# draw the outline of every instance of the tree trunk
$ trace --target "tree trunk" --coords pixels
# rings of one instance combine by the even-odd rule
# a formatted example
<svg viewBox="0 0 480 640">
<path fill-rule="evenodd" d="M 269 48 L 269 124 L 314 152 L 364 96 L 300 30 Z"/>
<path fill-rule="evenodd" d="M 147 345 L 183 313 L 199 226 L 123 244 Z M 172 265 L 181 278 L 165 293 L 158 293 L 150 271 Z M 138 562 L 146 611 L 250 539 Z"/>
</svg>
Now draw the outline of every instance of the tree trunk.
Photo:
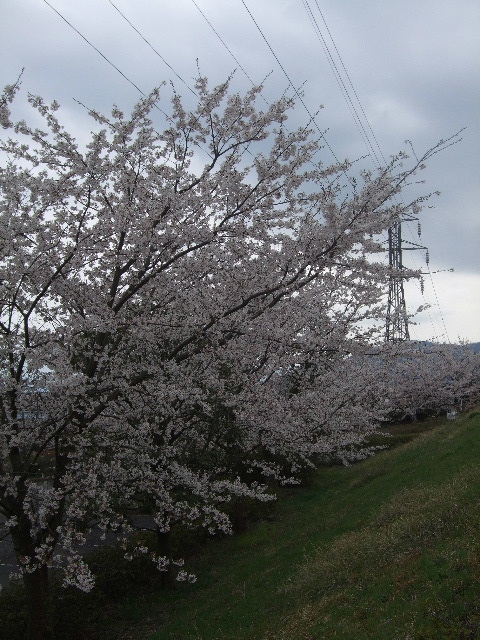
<svg viewBox="0 0 480 640">
<path fill-rule="evenodd" d="M 172 559 L 171 554 L 171 535 L 170 531 L 161 531 L 157 525 L 156 534 L 157 532 L 157 547 L 159 555 L 166 557 L 169 561 L 169 563 L 166 570 L 161 572 L 160 583 L 163 588 L 172 588 L 175 586 L 175 582 L 173 574 L 173 568 L 171 562 Z"/>
<path fill-rule="evenodd" d="M 49 569 L 45 563 L 30 573 L 26 572 L 23 575 L 28 615 L 28 640 L 53 640 L 53 614 L 49 592 Z M 38 562 L 37 558 L 32 556 L 36 547 L 42 543 L 41 535 L 34 538 L 31 534 L 29 521 L 22 510 L 17 510 L 18 525 L 12 528 L 11 533 L 12 540 L 18 562 L 22 565 L 20 558 L 30 558 L 34 562 Z"/>
<path fill-rule="evenodd" d="M 33 572 L 24 574 L 23 579 L 25 587 L 29 620 L 29 629 L 28 640 L 53 640 L 53 620 L 48 584 L 48 567 L 44 565 Z"/>
<path fill-rule="evenodd" d="M 245 499 L 239 496 L 234 502 L 233 506 L 232 515 L 232 522 L 235 533 L 242 533 L 246 531 L 248 519 L 247 506 Z"/>
</svg>

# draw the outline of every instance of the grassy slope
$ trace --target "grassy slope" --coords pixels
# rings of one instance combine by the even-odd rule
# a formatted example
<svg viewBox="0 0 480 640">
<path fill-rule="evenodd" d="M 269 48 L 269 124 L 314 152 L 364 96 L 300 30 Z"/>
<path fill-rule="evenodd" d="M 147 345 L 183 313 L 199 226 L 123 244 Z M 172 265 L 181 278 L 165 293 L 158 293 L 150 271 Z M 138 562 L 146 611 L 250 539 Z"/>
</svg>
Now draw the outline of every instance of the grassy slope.
<svg viewBox="0 0 480 640">
<path fill-rule="evenodd" d="M 182 587 L 175 593 L 151 595 L 142 602 L 130 600 L 130 615 L 138 620 L 124 637 L 146 640 L 183 640 L 324 639 L 360 640 L 408 638 L 437 640 L 441 639 L 480 638 L 480 500 L 480 414 L 476 412 L 455 422 L 445 422 L 407 443 L 350 468 L 329 467 L 320 471 L 311 487 L 291 490 L 287 499 L 279 503 L 272 520 L 255 525 L 248 533 L 209 546 L 194 565 L 199 577 L 197 584 Z"/>
</svg>

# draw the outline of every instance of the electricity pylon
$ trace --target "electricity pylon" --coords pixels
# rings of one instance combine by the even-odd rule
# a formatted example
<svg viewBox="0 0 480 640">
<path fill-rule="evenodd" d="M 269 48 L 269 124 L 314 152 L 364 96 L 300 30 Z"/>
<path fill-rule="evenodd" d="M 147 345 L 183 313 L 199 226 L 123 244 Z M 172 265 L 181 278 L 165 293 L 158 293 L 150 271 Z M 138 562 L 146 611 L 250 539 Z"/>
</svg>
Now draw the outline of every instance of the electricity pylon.
<svg viewBox="0 0 480 640">
<path fill-rule="evenodd" d="M 428 248 L 406 241 L 411 247 L 402 247 L 402 229 L 401 222 L 397 221 L 388 231 L 388 240 L 389 264 L 391 272 L 389 284 L 385 336 L 385 341 L 395 343 L 410 340 L 407 311 L 405 301 L 404 284 L 405 276 L 401 273 L 404 268 L 402 258 L 402 249 L 413 250 L 421 249 L 426 250 L 426 261 L 428 266 L 429 260 Z M 421 234 L 421 226 L 418 222 L 418 234 L 419 238 Z M 409 216 L 408 220 L 409 222 L 417 219 Z M 421 279 L 421 287 L 423 293 L 423 279 Z"/>
<path fill-rule="evenodd" d="M 397 343 L 410 339 L 404 291 L 403 277 L 401 272 L 403 268 L 402 251 L 401 222 L 396 222 L 388 231 L 388 239 L 389 265 L 392 272 L 390 276 L 387 310 L 385 338 L 387 342 Z"/>
</svg>

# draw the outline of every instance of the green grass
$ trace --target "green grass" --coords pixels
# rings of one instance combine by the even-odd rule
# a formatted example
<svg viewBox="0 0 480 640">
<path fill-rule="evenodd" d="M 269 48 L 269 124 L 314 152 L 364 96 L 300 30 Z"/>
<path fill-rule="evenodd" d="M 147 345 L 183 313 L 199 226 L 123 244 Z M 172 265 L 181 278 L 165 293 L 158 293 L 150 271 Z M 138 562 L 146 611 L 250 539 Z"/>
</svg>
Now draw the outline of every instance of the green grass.
<svg viewBox="0 0 480 640">
<path fill-rule="evenodd" d="M 244 534 L 208 542 L 189 559 L 188 568 L 199 576 L 195 584 L 181 585 L 174 591 L 158 591 L 152 578 L 144 589 L 138 576 L 131 581 L 132 588 L 114 600 L 90 596 L 84 598 L 83 619 L 59 637 L 104 640 L 314 640 L 337 638 L 344 640 L 452 640 L 480 638 L 480 412 L 474 412 L 454 422 L 435 421 L 392 428 L 392 443 L 398 445 L 350 468 L 331 466 L 320 469 L 309 486 L 285 490 L 268 519 L 254 524 Z M 63 607 L 64 619 L 78 608 L 78 600 Z"/>
<path fill-rule="evenodd" d="M 404 444 L 350 468 L 331 467 L 320 470 L 311 487 L 291 490 L 275 511 L 275 520 L 258 524 L 248 533 L 210 548 L 197 564 L 199 583 L 181 590 L 166 601 L 151 599 L 151 614 L 156 603 L 163 616 L 157 620 L 152 614 L 148 625 L 131 628 L 131 638 L 174 640 L 330 639 L 354 640 L 406 638 L 480 638 L 480 503 L 480 421 L 477 417 L 441 424 L 428 430 Z M 157 632 L 147 630 L 156 626 Z"/>
</svg>

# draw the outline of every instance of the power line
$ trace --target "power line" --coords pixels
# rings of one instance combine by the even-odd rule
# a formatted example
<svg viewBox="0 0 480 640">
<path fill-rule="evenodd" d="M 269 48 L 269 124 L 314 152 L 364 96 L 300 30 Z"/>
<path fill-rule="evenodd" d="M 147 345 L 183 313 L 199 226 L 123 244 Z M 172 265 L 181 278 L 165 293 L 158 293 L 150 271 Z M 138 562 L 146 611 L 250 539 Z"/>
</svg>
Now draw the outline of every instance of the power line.
<svg viewBox="0 0 480 640">
<path fill-rule="evenodd" d="M 378 164 L 380 164 L 370 140 L 353 102 L 343 80 L 328 46 L 307 0 L 302 0 L 317 37 L 322 47 L 337 82 L 347 102 L 348 107 L 361 136 L 369 151 L 374 157 Z"/>
<path fill-rule="evenodd" d="M 409 340 L 409 335 L 402 277 L 393 274 L 390 278 L 388 301 L 388 306 L 386 324 L 386 338 L 396 340 Z M 401 225 L 398 221 L 389 231 L 389 260 L 390 268 L 395 270 L 403 268 L 401 261 Z M 326 52 L 331 62 L 331 66 L 341 87 L 343 86 L 345 96 L 351 107 L 351 112 L 357 126 L 359 124 L 365 135 L 367 143 L 378 162 L 374 149 L 363 126 L 337 68 L 324 39 L 322 35 L 322 38 Z M 294 91 L 318 130 L 318 126 L 279 59 L 245 2 L 241 1 L 261 35 Z M 325 142 L 338 163 L 338 159 L 324 137 Z M 318 33 L 321 33 L 314 17 L 310 10 L 311 16 L 317 28 Z M 307 1 L 306 6 L 310 9 Z"/>
<path fill-rule="evenodd" d="M 188 88 L 190 92 L 198 98 L 198 95 L 154 47 L 122 12 L 117 7 L 112 0 L 108 0 L 111 5 L 121 16 L 152 50 L 171 70 L 180 81 Z M 253 82 L 227 46 L 218 34 L 194 0 L 192 0 L 197 8 L 210 26 L 235 60 L 242 70 L 253 84 Z M 202 149 L 201 145 L 197 145 L 201 149 L 212 159 L 212 155 L 207 151 Z M 252 155 L 247 146 L 246 151 L 251 155 Z"/>
<path fill-rule="evenodd" d="M 117 7 L 112 0 L 108 0 L 112 6 L 130 26 L 154 52 L 173 72 L 188 89 L 198 98 L 198 95 L 163 57 L 143 35 L 123 13 Z M 253 82 L 245 70 L 230 50 L 208 19 L 194 0 L 192 0 L 194 4 L 222 43 L 253 85 Z M 201 145 L 197 145 L 201 149 L 211 158 L 214 157 L 207 151 L 202 149 Z M 247 145 L 245 149 L 248 154 L 252 155 Z"/>
<path fill-rule="evenodd" d="M 436 290 L 433 279 L 432 274 L 428 265 L 427 266 L 428 274 L 430 278 L 431 283 L 435 298 L 437 307 L 440 314 L 441 319 L 444 331 L 444 335 L 446 335 L 448 342 L 451 343 L 446 326 L 444 317 L 441 309 Z"/>
<path fill-rule="evenodd" d="M 146 93 L 144 92 L 131 80 L 112 62 L 76 28 L 54 7 L 46 0 L 43 1 L 69 26 L 91 47 L 109 64 L 143 96 L 148 97 Z M 155 108 L 165 116 L 167 120 L 171 120 L 170 116 L 156 104 L 152 105 Z M 212 158 L 211 154 L 199 145 L 196 145 L 205 153 L 211 158 Z"/>
<path fill-rule="evenodd" d="M 198 5 L 196 1 L 192 0 L 192 4 L 193 3 L 209 26 L 217 37 L 238 66 L 244 74 L 254 88 L 257 86 L 256 84 L 225 42 L 208 18 Z M 261 92 L 260 95 L 262 99 L 269 108 L 271 105 Z M 286 131 L 289 132 L 288 127 L 284 126 Z M 264 79 L 260 84 L 263 86 Z"/>
<path fill-rule="evenodd" d="M 338 164 L 341 164 L 325 137 L 325 134 L 320 129 L 315 121 L 315 117 L 311 114 L 302 97 L 293 83 L 289 76 L 269 42 L 246 4 L 244 0 L 241 1 L 249 15 L 275 59 L 290 85 L 293 89 L 297 97 L 305 109 L 310 118 L 311 121 L 314 125 Z"/>
<path fill-rule="evenodd" d="M 231 56 L 235 62 L 253 86 L 255 86 L 254 80 L 252 80 L 247 72 L 227 45 L 212 24 L 195 0 L 191 0 L 204 19 Z"/>
<path fill-rule="evenodd" d="M 321 10 L 318 3 L 318 0 L 314 0 L 323 22 L 329 35 L 346 76 L 366 122 L 382 158 L 386 165 L 386 160 L 372 128 L 364 110 L 361 102 L 358 96 L 354 86 L 348 73 L 342 58 L 331 33 L 327 23 Z"/>
<path fill-rule="evenodd" d="M 165 59 L 153 46 L 143 35 L 111 0 L 108 0 L 111 5 L 130 26 L 154 52 L 164 63 L 175 75 L 196 97 L 197 95 L 196 93 L 187 83 L 175 70 Z"/>
<path fill-rule="evenodd" d="M 411 242 L 404 240 L 407 244 L 414 246 L 406 248 L 408 249 L 421 249 L 425 250 L 425 258 L 427 273 L 421 272 L 415 260 L 414 254 L 412 254 L 412 260 L 414 263 L 415 270 L 420 271 L 420 291 L 427 304 L 427 309 L 429 318 L 435 338 L 445 336 L 447 337 L 448 342 L 450 342 L 443 315 L 439 300 L 434 285 L 431 271 L 429 265 L 430 259 L 429 254 L 429 250 L 427 247 L 419 245 L 415 242 Z M 435 326 L 433 318 L 430 312 L 430 303 L 425 292 L 423 275 L 430 275 L 430 278 L 436 301 L 436 306 L 442 321 L 444 332 L 441 336 Z M 409 223 L 413 219 L 407 220 L 405 222 L 412 238 L 414 237 L 411 227 Z M 421 225 L 418 221 L 418 238 L 421 234 Z M 448 271 L 453 271 L 453 269 L 448 269 Z M 418 163 L 418 160 L 416 156 L 415 157 Z"/>
<path fill-rule="evenodd" d="M 149 96 L 144 92 L 132 81 L 91 42 L 75 27 L 54 7 L 46 0 L 43 1 L 72 29 L 92 48 L 126 80 L 138 91 L 145 97 Z M 110 3 L 136 32 L 165 63 L 186 86 L 195 95 L 197 95 L 177 73 L 156 50 L 141 33 L 115 5 L 111 0 L 109 0 Z M 169 120 L 171 119 L 166 112 L 159 108 L 157 104 L 152 105 L 158 110 Z M 207 150 L 202 149 L 201 145 L 197 144 L 198 147 L 211 158 L 213 157 Z M 248 144 L 245 149 L 248 154 L 253 155 L 248 148 Z"/>
<path fill-rule="evenodd" d="M 317 37 L 321 43 L 330 65 L 349 107 L 351 113 L 357 127 L 361 127 L 361 134 L 362 138 L 367 140 L 367 144 L 372 151 L 373 155 L 378 163 L 378 159 L 369 136 L 359 117 L 348 90 L 343 80 L 333 57 L 320 29 L 307 0 L 302 0 L 316 33 Z M 315 4 L 332 43 L 343 70 L 368 128 L 382 158 L 386 165 L 386 160 L 351 79 L 325 18 L 320 8 L 318 0 L 315 0 Z M 389 299 L 395 297 L 398 303 L 406 314 L 406 309 L 402 283 L 392 282 L 394 291 L 390 290 L 389 295 Z M 436 300 L 438 310 L 440 314 L 447 339 L 449 340 L 442 311 L 440 306 L 434 285 L 432 276 L 429 269 L 430 277 Z M 401 226 L 397 225 L 393 230 L 393 235 L 396 235 L 399 240 L 399 245 L 394 248 L 401 253 Z M 396 262 L 390 250 L 390 263 Z M 405 319 L 405 329 L 404 333 L 408 336 L 408 327 Z M 389 232 L 389 243 L 391 246 L 392 233 L 392 229 Z M 418 160 L 412 146 L 412 151 L 418 162 Z M 407 228 L 411 231 L 407 221 Z M 433 322 L 431 316 L 430 317 L 433 327 Z"/>
<path fill-rule="evenodd" d="M 366 145 L 367 149 L 379 166 L 380 163 L 373 145 L 358 113 L 356 108 L 335 61 L 311 8 L 307 0 L 303 0 L 303 3 L 313 27 L 318 40 L 321 44 L 328 61 L 336 80 L 345 99 L 353 119 L 363 141 Z M 322 19 L 347 77 L 352 88 L 356 99 L 372 134 L 381 156 L 385 165 L 387 164 L 376 138 L 366 117 L 365 112 L 353 85 L 325 19 L 319 7 L 318 2 L 315 3 Z M 385 233 L 382 233 L 385 242 L 391 245 L 390 238 L 386 237 Z M 397 289 L 403 291 L 403 285 Z M 392 256 L 390 255 L 390 264 L 392 261 Z"/>
<path fill-rule="evenodd" d="M 144 92 L 129 78 L 110 60 L 77 29 L 53 6 L 47 0 L 43 0 L 64 22 L 70 27 L 92 48 L 111 66 L 126 80 L 139 92 L 145 97 L 148 95 Z"/>
<path fill-rule="evenodd" d="M 110 60 L 91 42 L 74 26 L 54 7 L 46 0 L 43 1 L 70 27 L 97 53 L 143 96 L 148 98 L 148 95 L 141 89 L 129 78 Z M 147 42 L 143 36 L 117 8 L 111 1 L 112 6 L 114 6 L 136 32 Z M 183 83 L 196 95 L 195 93 L 165 60 L 161 58 L 172 70 Z M 170 116 L 156 104 L 152 105 L 165 116 L 167 120 L 171 120 Z M 209 152 L 204 150 L 209 157 L 212 157 Z M 152 47 L 153 50 L 161 57 L 159 53 Z"/>
</svg>

